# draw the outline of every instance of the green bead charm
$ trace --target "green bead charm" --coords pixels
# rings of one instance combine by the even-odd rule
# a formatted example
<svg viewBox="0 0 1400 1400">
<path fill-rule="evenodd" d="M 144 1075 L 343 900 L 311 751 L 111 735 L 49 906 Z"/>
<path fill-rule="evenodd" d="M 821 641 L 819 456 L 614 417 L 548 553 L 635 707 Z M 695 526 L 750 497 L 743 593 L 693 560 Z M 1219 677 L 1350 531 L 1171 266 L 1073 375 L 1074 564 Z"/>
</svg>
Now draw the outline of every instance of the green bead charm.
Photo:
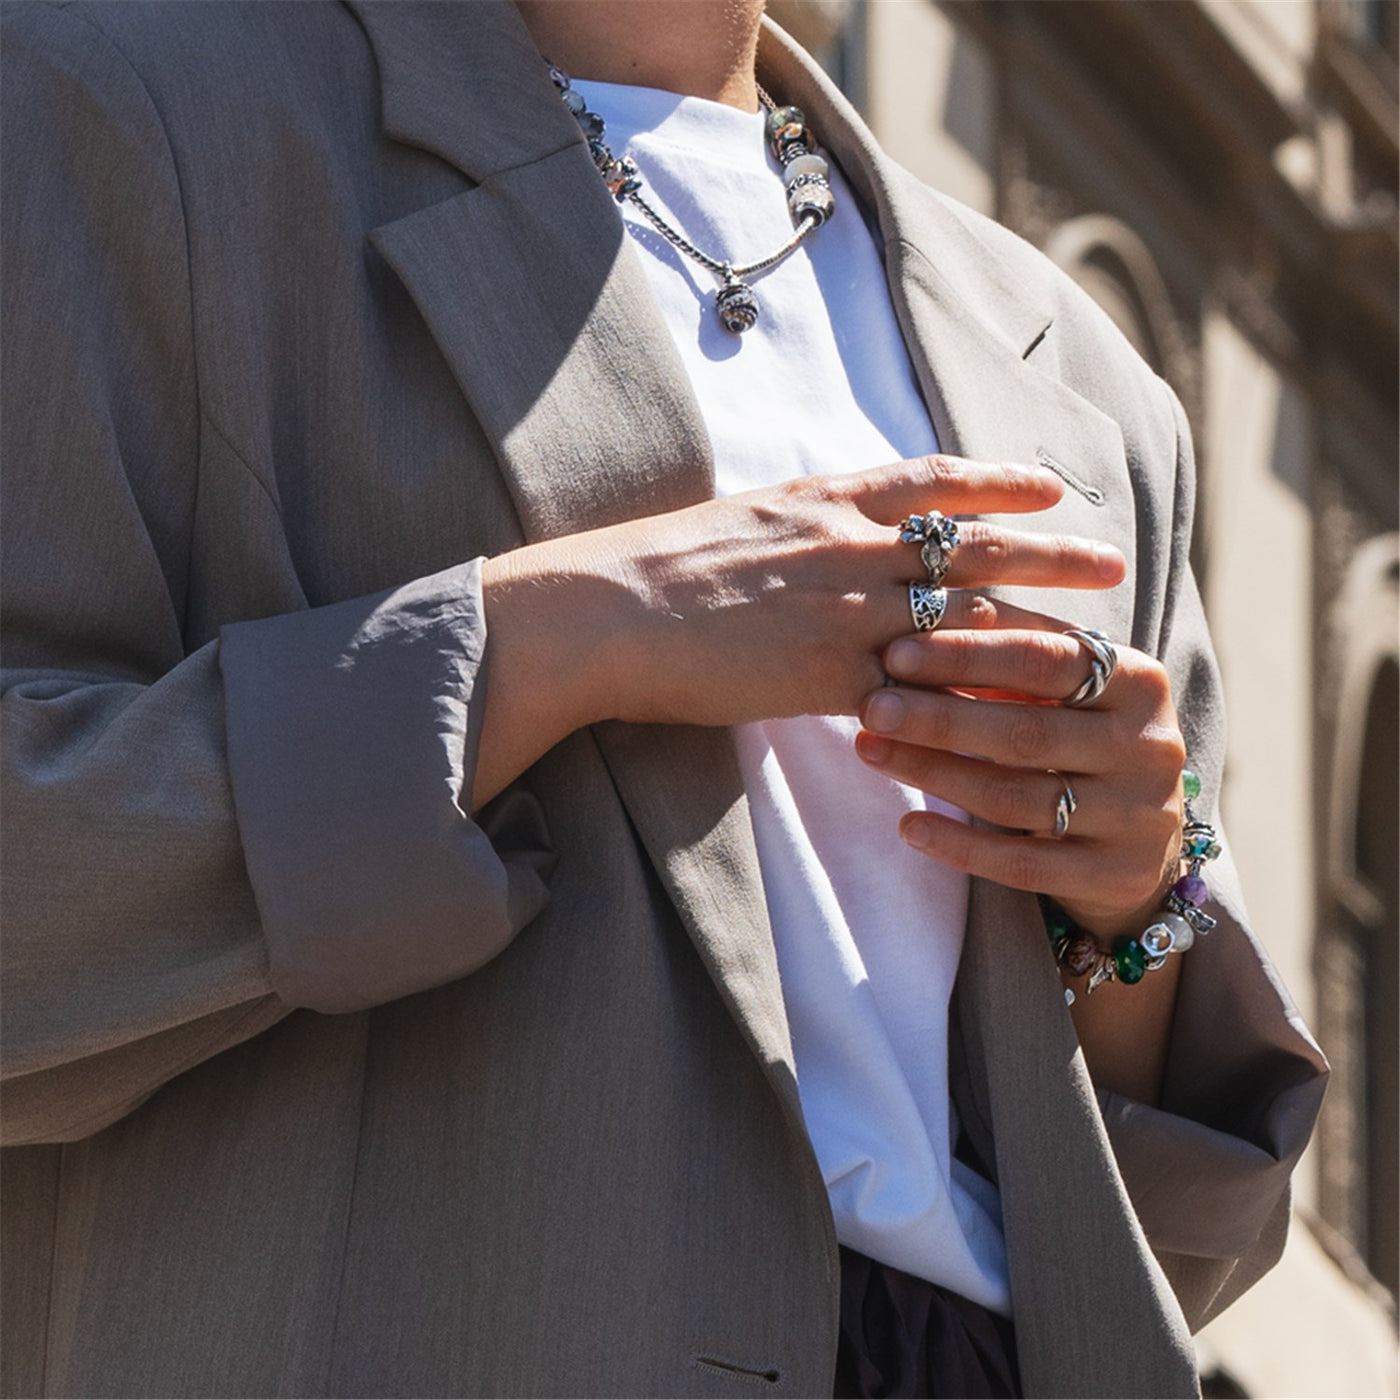
<svg viewBox="0 0 1400 1400">
<path fill-rule="evenodd" d="M 1184 768 L 1182 775 L 1183 789 L 1186 800 L 1193 801 L 1199 797 L 1201 790 L 1200 778 L 1192 771 Z"/>
<path fill-rule="evenodd" d="M 1115 970 L 1119 980 L 1129 986 L 1141 980 L 1147 970 L 1148 955 L 1136 938 L 1124 936 L 1117 939 L 1114 944 L 1114 954 Z"/>
</svg>

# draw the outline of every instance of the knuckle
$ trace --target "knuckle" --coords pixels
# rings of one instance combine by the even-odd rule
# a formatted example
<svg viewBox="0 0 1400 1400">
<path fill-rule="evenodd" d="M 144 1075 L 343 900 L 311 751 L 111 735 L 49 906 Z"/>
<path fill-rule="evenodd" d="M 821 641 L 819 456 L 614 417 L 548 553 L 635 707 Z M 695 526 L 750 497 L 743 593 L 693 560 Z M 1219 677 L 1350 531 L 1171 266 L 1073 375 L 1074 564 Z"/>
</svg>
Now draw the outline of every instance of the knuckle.
<svg viewBox="0 0 1400 1400">
<path fill-rule="evenodd" d="M 923 483 L 933 491 L 961 483 L 966 474 L 966 466 L 962 459 L 936 452 L 921 459 Z"/>
<path fill-rule="evenodd" d="M 1124 650 L 1120 652 L 1120 669 L 1130 678 L 1134 687 L 1154 710 L 1160 709 L 1171 702 L 1172 691 L 1170 677 L 1159 661 L 1152 657 Z"/>
<path fill-rule="evenodd" d="M 1085 546 L 1082 541 L 1069 536 L 1059 535 L 1054 538 L 1051 546 L 1053 557 L 1060 568 L 1069 571 L 1083 566 L 1085 559 Z"/>
<path fill-rule="evenodd" d="M 952 683 L 963 683 L 969 681 L 976 673 L 980 652 L 976 636 L 969 631 L 958 630 L 939 634 L 937 639 L 940 644 L 940 658 L 945 664 L 948 681 Z"/>
<path fill-rule="evenodd" d="M 851 488 L 847 480 L 838 476 L 822 476 L 813 479 L 813 494 L 816 500 L 824 504 L 846 504 L 850 499 Z"/>
<path fill-rule="evenodd" d="M 953 739 L 953 716 L 948 704 L 940 696 L 929 696 L 930 701 L 919 720 L 923 737 L 929 746 L 935 748 L 949 748 Z"/>
<path fill-rule="evenodd" d="M 1006 743 L 1016 759 L 1026 765 L 1039 765 L 1049 745 L 1050 737 L 1047 715 L 1043 708 L 1031 705 L 1016 705 L 1007 723 Z"/>
<path fill-rule="evenodd" d="M 995 579 L 1001 578 L 1005 573 L 1011 558 L 1012 551 L 1009 541 L 999 532 L 979 532 L 976 541 L 975 553 L 984 573 L 990 578 Z"/>
<path fill-rule="evenodd" d="M 1048 635 L 1035 634 L 1028 640 L 1023 661 L 1026 678 L 1036 689 L 1051 691 L 1061 684 L 1064 678 L 1065 658 L 1063 646 L 1054 638 Z"/>
<path fill-rule="evenodd" d="M 1035 803 L 1024 775 L 1002 772 L 988 781 L 988 800 L 1001 825 L 1028 828 L 1038 824 L 1044 825 L 1043 819 L 1048 808 L 1042 810 L 1039 817 L 1032 814 Z"/>
<path fill-rule="evenodd" d="M 1147 730 L 1144 736 L 1145 756 L 1154 768 L 1170 775 L 1173 785 L 1186 761 L 1187 754 L 1184 738 L 1175 724 L 1169 725 L 1154 725 Z"/>
<path fill-rule="evenodd" d="M 998 613 L 995 601 L 979 594 L 965 598 L 966 615 L 965 624 L 969 629 L 984 630 L 995 628 L 998 621 Z"/>
<path fill-rule="evenodd" d="M 1028 841 L 1019 840 L 1005 852 L 1002 862 L 1002 882 L 1014 888 L 1025 890 L 1040 889 L 1045 883 L 1045 868 L 1043 859 Z"/>
</svg>

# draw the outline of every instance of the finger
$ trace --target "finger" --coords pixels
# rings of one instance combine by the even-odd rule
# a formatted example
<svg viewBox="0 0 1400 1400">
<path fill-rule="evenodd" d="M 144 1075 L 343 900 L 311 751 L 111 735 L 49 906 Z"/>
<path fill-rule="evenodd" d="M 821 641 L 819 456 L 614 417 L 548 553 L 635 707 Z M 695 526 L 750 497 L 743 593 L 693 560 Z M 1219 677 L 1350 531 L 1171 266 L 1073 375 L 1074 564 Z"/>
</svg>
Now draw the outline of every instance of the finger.
<svg viewBox="0 0 1400 1400">
<path fill-rule="evenodd" d="M 989 463 L 939 454 L 825 479 L 879 524 L 893 526 L 906 516 L 937 510 L 946 515 L 1023 513 L 1043 510 L 1055 504 L 1064 495 L 1064 483 L 1045 467 L 1008 463 Z"/>
<path fill-rule="evenodd" d="M 898 638 L 887 647 L 884 658 L 886 671 L 894 679 L 922 686 L 1011 691 L 1046 700 L 1062 700 L 1074 693 L 1090 674 L 1090 657 L 1081 644 L 1047 619 L 1048 626 L 989 629 L 946 629 Z M 1126 647 L 1117 649 L 1118 664 L 1112 679 L 1095 704 L 1096 709 L 1154 708 L 1170 696 L 1170 683 L 1163 668 L 1153 659 Z"/>
<path fill-rule="evenodd" d="M 1120 726 L 1113 715 L 1029 704 L 971 698 L 942 692 L 896 687 L 878 690 L 866 698 L 861 713 L 862 724 L 872 732 L 906 743 L 987 759 L 1007 767 L 1049 769 L 1090 774 L 1111 772 L 1118 766 L 1138 763 L 1136 726 Z"/>
<path fill-rule="evenodd" d="M 1107 908 L 1134 909 L 1151 898 L 1161 873 L 1145 862 L 1097 841 L 1066 841 L 1048 837 L 1014 835 L 973 827 L 937 813 L 917 812 L 902 817 L 898 833 L 908 844 L 955 869 L 1013 888 L 1045 894 L 1068 903 L 1086 903 Z"/>
<path fill-rule="evenodd" d="M 943 800 L 984 821 L 1017 830 L 1052 833 L 1067 780 L 1047 770 L 1012 769 L 956 754 L 897 741 L 863 730 L 856 737 L 857 754 L 869 766 L 902 783 Z M 1103 781 L 1075 774 L 1071 788 L 1077 802 L 1081 799 L 1087 819 L 1081 824 L 1077 811 L 1070 817 L 1070 828 L 1075 837 L 1102 834 L 1122 813 L 1108 810 Z"/>
<path fill-rule="evenodd" d="M 1115 586 L 1126 576 L 1126 562 L 1119 550 L 1105 542 L 1070 536 L 1042 535 L 1017 531 L 979 521 L 959 522 L 960 541 L 952 556 L 946 583 L 955 587 L 985 587 L 998 584 L 1016 584 L 1045 587 L 1098 589 Z"/>
<path fill-rule="evenodd" d="M 1161 777 L 1125 783 L 1083 774 L 1008 768 L 961 755 L 902 743 L 863 730 L 856 737 L 856 751 L 865 763 L 897 781 L 941 799 L 988 823 L 1054 837 L 1059 806 L 1068 789 L 1072 801 L 1064 836 L 1071 840 L 1098 839 L 1120 843 L 1128 841 L 1149 853 L 1149 863 L 1180 830 L 1181 812 L 1179 785 Z"/>
</svg>

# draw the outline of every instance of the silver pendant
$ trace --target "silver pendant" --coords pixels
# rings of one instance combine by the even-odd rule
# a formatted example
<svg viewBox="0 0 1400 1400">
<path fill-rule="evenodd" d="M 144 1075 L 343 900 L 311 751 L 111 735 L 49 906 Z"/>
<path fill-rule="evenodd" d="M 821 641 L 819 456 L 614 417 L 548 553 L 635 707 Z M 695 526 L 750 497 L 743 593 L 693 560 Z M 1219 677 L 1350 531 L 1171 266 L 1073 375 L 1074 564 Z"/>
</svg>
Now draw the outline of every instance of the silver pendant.
<svg viewBox="0 0 1400 1400">
<path fill-rule="evenodd" d="M 734 335 L 739 335 L 753 327 L 758 318 L 758 304 L 752 289 L 746 284 L 736 279 L 725 284 L 716 294 L 716 310 L 721 323 L 726 331 Z"/>
</svg>

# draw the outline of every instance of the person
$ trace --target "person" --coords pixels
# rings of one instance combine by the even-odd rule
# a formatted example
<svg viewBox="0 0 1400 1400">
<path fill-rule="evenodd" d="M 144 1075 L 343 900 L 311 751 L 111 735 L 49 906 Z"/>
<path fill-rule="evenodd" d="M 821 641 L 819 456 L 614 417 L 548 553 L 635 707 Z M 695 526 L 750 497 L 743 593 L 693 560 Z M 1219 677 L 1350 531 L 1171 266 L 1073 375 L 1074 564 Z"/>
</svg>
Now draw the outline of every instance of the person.
<svg viewBox="0 0 1400 1400">
<path fill-rule="evenodd" d="M 748 0 L 737 3 L 5 5 L 5 1253 L 6 1393 L 31 1395 L 1196 1394 L 1189 1335 L 1276 1260 L 1325 1066 L 1246 924 L 1228 855 L 1209 870 L 1211 931 L 1092 992 L 1055 962 L 1078 937 L 1099 977 L 1145 941 L 1179 877 L 1188 762 L 1207 815 L 1219 789 L 1223 735 L 1216 675 L 1190 571 L 1191 445 L 1180 408 L 1081 292 L 1024 243 L 899 171 L 819 69 Z"/>
</svg>

